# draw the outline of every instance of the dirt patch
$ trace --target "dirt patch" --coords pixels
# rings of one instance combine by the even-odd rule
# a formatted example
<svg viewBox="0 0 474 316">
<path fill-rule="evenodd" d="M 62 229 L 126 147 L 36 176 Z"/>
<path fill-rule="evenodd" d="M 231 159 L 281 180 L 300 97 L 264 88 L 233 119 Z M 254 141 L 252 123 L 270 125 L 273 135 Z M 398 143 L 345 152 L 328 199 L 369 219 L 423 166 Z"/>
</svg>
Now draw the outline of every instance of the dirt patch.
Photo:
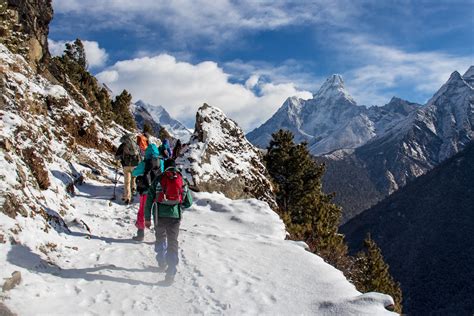
<svg viewBox="0 0 474 316">
<path fill-rule="evenodd" d="M 26 217 L 28 216 L 28 212 L 21 201 L 13 194 L 8 192 L 5 196 L 5 201 L 2 207 L 1 211 L 8 216 L 14 219 L 18 214 L 23 215 L 21 216 Z"/>
<path fill-rule="evenodd" d="M 40 156 L 35 150 L 34 148 L 31 147 L 24 149 L 23 148 L 22 153 L 24 158 L 27 164 L 32 172 L 38 183 L 40 189 L 45 190 L 50 186 L 50 182 L 47 170 L 43 160 Z"/>
</svg>

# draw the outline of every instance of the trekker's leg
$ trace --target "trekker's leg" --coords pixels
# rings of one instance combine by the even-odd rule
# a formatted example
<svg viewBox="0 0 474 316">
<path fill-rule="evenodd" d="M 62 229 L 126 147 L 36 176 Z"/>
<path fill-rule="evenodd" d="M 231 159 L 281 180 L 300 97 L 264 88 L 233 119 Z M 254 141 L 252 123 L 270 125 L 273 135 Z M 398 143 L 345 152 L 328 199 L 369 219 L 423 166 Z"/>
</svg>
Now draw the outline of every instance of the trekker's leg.
<svg viewBox="0 0 474 316">
<path fill-rule="evenodd" d="M 175 275 L 177 271 L 177 266 L 179 262 L 178 249 L 178 239 L 180 223 L 180 219 L 169 218 L 167 222 L 166 228 L 166 232 L 168 244 L 166 256 L 166 261 L 168 265 L 167 275 Z"/>
<path fill-rule="evenodd" d="M 164 222 L 161 218 L 158 220 L 158 224 L 159 225 L 155 226 L 155 238 L 156 236 L 155 246 L 156 258 L 159 266 L 162 267 L 166 264 L 165 260 L 165 256 L 167 247 L 166 236 L 166 227 Z"/>
<path fill-rule="evenodd" d="M 126 201 L 130 201 L 131 197 L 131 186 L 130 188 L 131 182 L 131 171 L 133 167 L 125 167 L 123 168 L 124 176 L 124 186 L 123 199 Z"/>
<path fill-rule="evenodd" d="M 147 194 L 142 194 L 141 196 L 140 194 L 140 199 L 139 208 L 135 225 L 137 229 L 141 229 L 144 230 L 145 228 L 144 209 L 146 202 Z"/>
</svg>

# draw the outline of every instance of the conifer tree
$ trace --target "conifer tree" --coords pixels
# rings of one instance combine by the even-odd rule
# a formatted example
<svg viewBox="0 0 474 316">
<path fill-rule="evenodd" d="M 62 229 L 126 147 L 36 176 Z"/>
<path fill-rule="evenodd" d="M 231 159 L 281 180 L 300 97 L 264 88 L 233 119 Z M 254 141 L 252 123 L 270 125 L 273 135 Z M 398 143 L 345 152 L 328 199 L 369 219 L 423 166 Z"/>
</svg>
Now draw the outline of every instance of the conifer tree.
<svg viewBox="0 0 474 316">
<path fill-rule="evenodd" d="M 110 123 L 114 117 L 112 112 L 111 101 L 108 91 L 98 83 L 98 81 L 87 70 L 87 62 L 85 50 L 82 42 L 79 38 L 72 43 L 67 43 L 63 56 L 52 58 L 51 62 L 49 66 L 50 73 L 54 75 L 57 80 L 63 84 L 73 98 L 86 109 L 99 116 L 105 124 Z"/>
<path fill-rule="evenodd" d="M 84 46 L 82 42 L 78 37 L 73 43 L 66 43 L 66 48 L 64 52 L 67 57 L 73 60 L 80 66 L 84 69 L 87 69 L 87 63 L 85 51 Z"/>
<path fill-rule="evenodd" d="M 355 269 L 357 274 L 354 279 L 356 287 L 361 291 L 366 292 L 372 292 L 372 291 L 384 293 L 392 296 L 395 302 L 395 311 L 401 313 L 402 293 L 399 283 L 394 280 L 389 271 L 389 267 L 384 260 L 380 249 L 370 235 L 369 233 L 364 241 L 364 251 L 357 253 L 355 260 Z"/>
<path fill-rule="evenodd" d="M 130 109 L 132 98 L 131 94 L 124 89 L 121 94 L 117 96 L 115 100 L 112 103 L 112 110 L 114 114 L 114 119 L 117 124 L 121 125 L 128 130 L 132 130 L 136 129 L 136 124 Z"/>
<path fill-rule="evenodd" d="M 323 256 L 327 260 L 336 265 L 345 260 L 347 250 L 342 237 L 338 232 L 341 209 L 331 202 L 332 196 L 324 194 L 322 190 L 322 178 L 324 171 L 324 165 L 317 164 L 312 158 L 307 147 L 307 143 L 295 144 L 293 140 L 293 135 L 290 131 L 280 130 L 273 134 L 264 159 L 269 173 L 272 177 L 276 185 L 276 197 L 282 216 L 293 239 L 305 240 L 313 251 Z"/>
</svg>

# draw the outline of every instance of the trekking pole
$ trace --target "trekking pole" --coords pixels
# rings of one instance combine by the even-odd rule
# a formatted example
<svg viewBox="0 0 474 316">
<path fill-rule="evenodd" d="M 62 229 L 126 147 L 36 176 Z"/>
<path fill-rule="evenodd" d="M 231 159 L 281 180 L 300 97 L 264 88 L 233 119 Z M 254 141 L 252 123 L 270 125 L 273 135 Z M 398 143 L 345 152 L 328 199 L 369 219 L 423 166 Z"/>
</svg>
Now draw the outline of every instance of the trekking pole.
<svg viewBox="0 0 474 316">
<path fill-rule="evenodd" d="M 118 167 L 116 164 L 115 172 L 114 185 L 113 196 L 111 200 L 115 200 L 116 198 L 116 188 L 118 180 Z"/>
</svg>

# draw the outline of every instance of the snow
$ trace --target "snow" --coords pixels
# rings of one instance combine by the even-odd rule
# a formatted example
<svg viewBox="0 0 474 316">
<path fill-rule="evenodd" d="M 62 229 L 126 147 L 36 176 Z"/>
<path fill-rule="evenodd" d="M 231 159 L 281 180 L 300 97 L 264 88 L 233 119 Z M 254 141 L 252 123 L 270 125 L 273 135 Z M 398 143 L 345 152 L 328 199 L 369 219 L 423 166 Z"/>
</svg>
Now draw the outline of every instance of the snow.
<svg viewBox="0 0 474 316">
<path fill-rule="evenodd" d="M 22 273 L 23 280 L 20 286 L 8 292 L 6 303 L 18 315 L 112 315 L 135 314 L 145 315 L 226 314 L 280 314 L 284 315 L 305 314 L 331 315 L 348 314 L 381 315 L 390 313 L 382 307 L 391 303 L 391 297 L 374 293 L 362 295 L 345 279 L 341 272 L 325 263 L 321 258 L 310 253 L 294 242 L 284 240 L 285 232 L 283 223 L 266 203 L 254 199 L 233 201 L 218 193 L 194 193 L 195 204 L 184 213 L 180 233 L 180 267 L 175 283 L 168 288 L 159 283 L 165 275 L 156 271 L 157 266 L 153 245 L 154 237 L 149 230 L 144 243 L 135 243 L 129 239 L 134 232 L 133 222 L 138 204 L 127 206 L 108 201 L 112 188 L 91 181 L 79 187 L 79 194 L 74 198 L 78 216 L 91 227 L 92 234 L 90 239 L 82 232 L 71 226 L 72 234 L 62 233 L 51 236 L 47 233 L 31 235 L 24 229 L 25 233 L 20 233 L 20 245 L 0 244 L 0 260 L 3 266 L 0 277 L 7 277 L 16 269 Z M 33 251 L 25 245 L 31 243 L 29 239 L 58 245 L 48 256 L 54 258 L 54 264 L 49 264 L 44 254 Z M 41 225 L 40 221 L 35 221 L 30 225 Z"/>
<path fill-rule="evenodd" d="M 376 293 L 361 294 L 345 278 L 342 273 L 324 262 L 321 258 L 306 251 L 304 243 L 285 240 L 285 229 L 281 220 L 266 203 L 255 199 L 231 200 L 218 193 L 194 193 L 194 205 L 184 213 L 180 231 L 180 260 L 179 271 L 174 284 L 168 287 L 161 283 L 164 277 L 157 269 L 152 231 L 147 231 L 145 242 L 137 243 L 130 239 L 135 232 L 134 221 L 138 207 L 137 201 L 127 206 L 112 200 L 114 172 L 112 154 L 78 145 L 71 149 L 69 135 L 54 121 L 64 111 L 76 117 L 83 116 L 87 125 L 97 119 L 71 99 L 65 90 L 34 74 L 23 59 L 12 54 L 0 44 L 0 60 L 4 68 L 5 91 L 4 98 L 6 105 L 0 112 L 2 119 L 0 125 L 2 141 L 8 140 L 13 144 L 11 148 L 0 151 L 0 202 L 3 207 L 9 193 L 18 198 L 27 216 L 17 214 L 14 219 L 0 211 L 0 280 L 7 278 L 15 271 L 21 271 L 22 281 L 17 287 L 0 295 L 0 299 L 17 315 L 110 315 L 267 314 L 307 314 L 330 315 L 353 314 L 376 315 L 392 314 L 383 307 L 394 303 L 389 296 Z M 32 145 L 42 156 L 51 184 L 46 190 L 39 190 L 21 151 Z M 43 101 L 47 95 L 67 99 L 64 108 L 54 109 L 43 115 L 28 113 L 19 106 L 22 101 Z M 96 124 L 100 142 L 105 138 L 116 145 L 124 130 L 113 124 L 109 129 Z M 66 185 L 79 175 L 84 176 L 84 184 L 75 186 L 75 194 L 66 193 Z M 123 184 L 120 180 L 116 194 L 120 197 Z M 82 222 L 92 229 L 89 234 Z M 24 131 L 16 134 L 19 127 Z"/>
</svg>

